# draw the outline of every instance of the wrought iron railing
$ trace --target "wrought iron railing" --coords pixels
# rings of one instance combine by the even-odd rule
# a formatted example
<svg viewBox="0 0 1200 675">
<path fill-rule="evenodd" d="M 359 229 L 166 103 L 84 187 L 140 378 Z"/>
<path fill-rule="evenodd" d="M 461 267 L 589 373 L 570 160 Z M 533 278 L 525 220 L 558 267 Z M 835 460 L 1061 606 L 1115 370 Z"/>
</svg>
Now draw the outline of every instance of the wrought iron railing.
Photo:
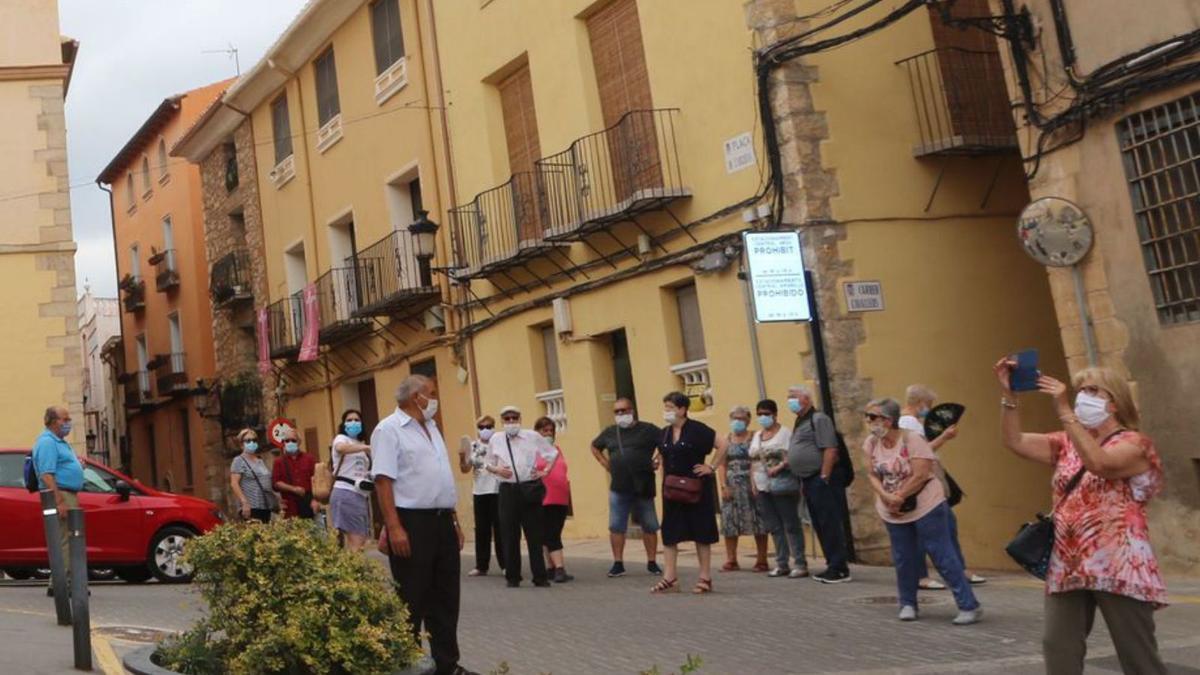
<svg viewBox="0 0 1200 675">
<path fill-rule="evenodd" d="M 907 71 L 921 139 L 912 152 L 917 156 L 940 154 L 981 154 L 1006 151 L 1017 148 L 1017 140 L 1000 57 L 997 51 L 976 51 L 957 48 L 937 48 L 897 61 Z"/>
<path fill-rule="evenodd" d="M 129 380 L 125 385 L 125 405 L 127 409 L 135 409 L 147 404 L 151 401 L 151 381 L 148 371 L 144 370 L 135 371 L 128 374 Z"/>
<path fill-rule="evenodd" d="M 516 173 L 504 184 L 480 193 L 470 203 L 451 210 L 450 215 L 455 232 L 458 251 L 458 264 L 469 272 L 480 272 L 499 267 L 536 251 L 544 244 L 544 206 L 538 191 L 538 182 L 533 172 Z"/>
<path fill-rule="evenodd" d="M 359 300 L 362 295 L 362 276 L 358 267 L 332 268 L 317 278 L 316 286 L 321 341 L 326 343 L 338 341 L 350 334 L 368 328 L 370 324 L 369 319 L 360 319 L 356 313 L 359 307 Z"/>
<path fill-rule="evenodd" d="M 278 300 L 268 306 L 268 340 L 270 356 L 274 358 L 282 358 L 295 354 L 299 349 L 303 332 L 305 314 L 302 291 Z"/>
<path fill-rule="evenodd" d="M 176 251 L 172 248 L 158 253 L 154 261 L 156 276 L 156 290 L 162 292 L 178 286 L 180 281 L 178 270 Z"/>
<path fill-rule="evenodd" d="M 417 259 L 413 236 L 405 230 L 396 230 L 375 243 L 358 252 L 354 259 L 358 270 L 359 305 L 356 313 L 361 316 L 378 316 L 420 311 L 422 300 L 437 295 L 438 289 L 433 283 L 430 269 Z"/>
<path fill-rule="evenodd" d="M 210 279 L 210 293 L 214 304 L 218 307 L 228 303 L 244 300 L 252 299 L 252 294 L 250 265 L 248 252 L 244 250 L 236 250 L 225 255 L 213 264 Z"/>
<path fill-rule="evenodd" d="M 185 354 L 181 352 L 173 352 L 169 354 L 161 355 L 159 359 L 162 365 L 157 369 L 157 388 L 160 396 L 173 395 L 186 391 L 188 387 L 188 379 L 185 364 Z"/>
<path fill-rule="evenodd" d="M 145 282 L 139 277 L 129 277 L 128 280 L 122 282 L 123 304 L 125 311 L 131 313 L 141 311 L 145 306 Z"/>
</svg>

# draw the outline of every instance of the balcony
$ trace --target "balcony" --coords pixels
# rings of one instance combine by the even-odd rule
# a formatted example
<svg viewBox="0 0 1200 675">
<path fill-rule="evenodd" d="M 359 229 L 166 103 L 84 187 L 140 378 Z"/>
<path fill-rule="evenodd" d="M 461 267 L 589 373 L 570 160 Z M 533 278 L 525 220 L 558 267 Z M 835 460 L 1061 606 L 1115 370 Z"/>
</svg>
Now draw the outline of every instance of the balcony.
<svg viewBox="0 0 1200 675">
<path fill-rule="evenodd" d="M 155 266 L 156 290 L 160 292 L 165 292 L 177 288 L 180 282 L 176 253 L 175 249 L 168 249 L 153 256 L 149 261 Z"/>
<path fill-rule="evenodd" d="M 268 337 L 270 358 L 284 358 L 295 356 L 299 350 L 303 332 L 304 320 L 304 308 L 302 291 L 270 304 L 268 308 Z"/>
<path fill-rule="evenodd" d="M 567 417 L 564 393 L 562 389 L 556 389 L 543 392 L 536 393 L 535 397 L 544 407 L 544 415 L 554 421 L 557 429 L 560 433 L 566 431 L 567 423 Z"/>
<path fill-rule="evenodd" d="M 713 396 L 707 358 L 674 365 L 670 367 L 671 373 L 679 378 L 682 392 L 692 400 L 693 404 L 692 411 L 703 410 L 713 405 Z"/>
<path fill-rule="evenodd" d="M 151 386 L 148 370 L 140 370 L 127 374 L 125 386 L 125 406 L 127 410 L 137 410 L 152 403 Z"/>
<path fill-rule="evenodd" d="M 957 48 L 937 48 L 897 61 L 907 72 L 919 128 L 919 142 L 913 148 L 913 156 L 979 155 L 1015 151 L 1018 146 L 1005 83 L 1005 77 L 998 52 L 969 50 Z"/>
<path fill-rule="evenodd" d="M 405 230 L 397 230 L 377 242 L 358 252 L 356 258 L 359 282 L 360 302 L 356 312 L 357 316 L 413 316 L 439 301 L 439 289 L 434 285 L 430 271 L 423 268 L 415 255 L 415 247 L 412 235 Z"/>
<path fill-rule="evenodd" d="M 251 282 L 250 265 L 248 251 L 238 250 L 227 254 L 213 264 L 210 279 L 210 292 L 215 309 L 239 303 L 253 300 Z"/>
<path fill-rule="evenodd" d="M 545 194 L 539 191 L 538 181 L 534 172 L 521 172 L 513 175 L 506 183 L 481 193 L 470 203 L 450 210 L 450 214 L 457 251 L 458 266 L 463 270 L 456 276 L 466 279 L 486 276 L 522 264 L 553 246 L 545 241 Z"/>
<path fill-rule="evenodd" d="M 359 309 L 359 300 L 363 295 L 363 275 L 358 267 L 333 268 L 322 275 L 316 281 L 317 298 L 319 307 L 320 339 L 321 344 L 336 344 L 352 338 L 371 329 L 372 324 L 370 318 L 363 318 L 357 313 Z"/>
<path fill-rule="evenodd" d="M 120 282 L 120 288 L 123 294 L 122 299 L 124 310 L 129 313 L 135 313 L 139 312 L 145 308 L 145 282 L 139 277 L 131 276 L 127 276 Z"/>
<path fill-rule="evenodd" d="M 185 355 L 181 352 L 171 352 L 173 353 L 159 355 L 155 360 L 158 364 L 156 368 L 157 378 L 157 391 L 160 396 L 175 396 L 186 393 L 189 389 L 185 365 Z"/>
</svg>

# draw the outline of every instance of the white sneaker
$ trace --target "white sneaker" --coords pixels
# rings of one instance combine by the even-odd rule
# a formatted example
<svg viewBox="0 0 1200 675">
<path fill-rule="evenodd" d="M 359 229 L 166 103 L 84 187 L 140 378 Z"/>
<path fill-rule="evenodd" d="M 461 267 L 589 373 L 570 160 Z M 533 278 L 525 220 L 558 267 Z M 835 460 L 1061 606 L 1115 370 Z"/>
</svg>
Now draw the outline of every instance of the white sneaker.
<svg viewBox="0 0 1200 675">
<path fill-rule="evenodd" d="M 957 615 L 952 621 L 953 625 L 962 626 L 978 623 L 981 619 L 983 611 L 981 607 L 971 610 L 959 611 Z"/>
<path fill-rule="evenodd" d="M 790 573 L 788 569 L 784 568 L 776 567 L 767 574 L 768 577 L 776 578 L 783 577 L 788 577 Z"/>
<path fill-rule="evenodd" d="M 792 579 L 804 578 L 809 576 L 809 572 L 807 567 L 799 567 L 797 568 L 793 568 L 787 576 Z"/>
<path fill-rule="evenodd" d="M 969 583 L 972 585 L 981 585 L 987 583 L 987 578 L 977 574 L 971 574 L 968 578 Z"/>
<path fill-rule="evenodd" d="M 898 617 L 900 621 L 916 621 L 918 617 L 917 609 L 914 606 L 906 605 L 901 607 Z"/>
</svg>

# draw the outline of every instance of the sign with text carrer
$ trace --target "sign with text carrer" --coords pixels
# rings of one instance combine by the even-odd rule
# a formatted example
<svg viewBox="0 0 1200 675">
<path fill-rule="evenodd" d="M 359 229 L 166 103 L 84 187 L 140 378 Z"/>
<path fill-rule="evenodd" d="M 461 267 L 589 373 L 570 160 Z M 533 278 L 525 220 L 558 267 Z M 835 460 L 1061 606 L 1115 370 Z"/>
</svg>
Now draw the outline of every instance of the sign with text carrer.
<svg viewBox="0 0 1200 675">
<path fill-rule="evenodd" d="M 747 232 L 744 236 L 756 322 L 786 322 L 811 321 L 811 314 L 799 233 L 792 232 Z"/>
<path fill-rule="evenodd" d="M 881 281 L 854 281 L 844 283 L 844 292 L 846 301 L 847 311 L 854 312 L 883 311 L 884 307 Z"/>
</svg>

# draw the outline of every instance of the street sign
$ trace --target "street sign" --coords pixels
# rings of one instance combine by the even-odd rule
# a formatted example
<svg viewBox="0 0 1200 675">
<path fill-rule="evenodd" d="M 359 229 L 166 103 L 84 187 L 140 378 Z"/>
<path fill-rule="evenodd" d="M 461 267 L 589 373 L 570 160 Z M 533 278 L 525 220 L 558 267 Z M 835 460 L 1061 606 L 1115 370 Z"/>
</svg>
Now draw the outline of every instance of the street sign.
<svg viewBox="0 0 1200 675">
<path fill-rule="evenodd" d="M 276 418 L 269 423 L 267 427 L 267 440 L 277 448 L 282 449 L 284 441 L 287 436 L 289 431 L 295 431 L 296 429 L 292 422 L 286 418 Z"/>
<path fill-rule="evenodd" d="M 756 165 L 756 158 L 751 134 L 747 132 L 724 141 L 724 152 L 727 174 L 731 174 Z"/>
<path fill-rule="evenodd" d="M 854 281 L 844 283 L 844 293 L 846 301 L 847 311 L 854 312 L 883 311 L 884 307 L 881 281 Z"/>
<path fill-rule="evenodd" d="M 747 232 L 744 236 L 756 322 L 786 322 L 811 321 L 811 314 L 799 233 L 791 232 Z"/>
</svg>

